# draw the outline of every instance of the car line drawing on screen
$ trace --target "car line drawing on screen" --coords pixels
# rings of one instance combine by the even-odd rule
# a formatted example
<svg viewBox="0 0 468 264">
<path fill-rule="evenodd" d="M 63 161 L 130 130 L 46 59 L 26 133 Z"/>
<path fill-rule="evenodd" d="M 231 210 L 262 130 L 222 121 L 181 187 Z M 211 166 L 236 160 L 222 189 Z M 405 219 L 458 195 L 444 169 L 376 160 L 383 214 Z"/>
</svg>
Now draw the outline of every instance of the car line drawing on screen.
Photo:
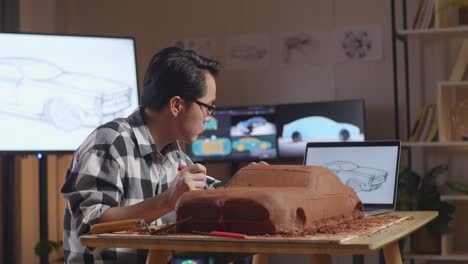
<svg viewBox="0 0 468 264">
<path fill-rule="evenodd" d="M 192 153 L 197 156 L 223 156 L 227 155 L 231 153 L 231 142 L 229 138 L 217 137 L 213 135 L 209 138 L 197 139 L 192 145 Z"/>
<path fill-rule="evenodd" d="M 67 71 L 52 63 L 45 60 L 23 57 L 0 57 L 0 111 L 7 114 L 49 123 L 64 131 L 72 131 L 84 127 L 95 127 L 116 117 L 131 106 L 132 88 L 128 84 L 86 73 Z"/>
<path fill-rule="evenodd" d="M 359 127 L 352 124 L 335 122 L 334 120 L 320 116 L 311 116 L 307 117 L 301 118 L 286 124 L 283 127 L 282 137 L 284 141 L 294 142 L 309 141 L 339 141 L 358 140 L 362 140 L 363 136 L 360 131 Z"/>
<path fill-rule="evenodd" d="M 368 167 L 363 167 L 356 164 L 352 162 L 346 161 L 333 161 L 320 165 L 332 171 L 337 174 L 344 184 L 352 188 L 357 192 L 364 191 L 370 192 L 380 188 L 387 179 L 388 172 L 384 170 Z"/>
<path fill-rule="evenodd" d="M 263 150 L 268 149 L 272 147 L 272 143 L 267 141 L 261 141 L 260 139 L 252 137 L 244 137 L 234 141 L 232 145 L 233 150 L 235 150 L 239 152 L 248 151 L 256 149 L 260 149 Z"/>
</svg>

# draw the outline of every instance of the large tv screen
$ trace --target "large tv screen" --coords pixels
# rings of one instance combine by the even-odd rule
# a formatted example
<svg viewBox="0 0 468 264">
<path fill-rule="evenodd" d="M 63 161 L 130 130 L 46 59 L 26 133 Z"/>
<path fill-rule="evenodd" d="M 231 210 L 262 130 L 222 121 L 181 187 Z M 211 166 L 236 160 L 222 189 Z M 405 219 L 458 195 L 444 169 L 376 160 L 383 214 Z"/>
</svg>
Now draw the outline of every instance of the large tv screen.
<svg viewBox="0 0 468 264">
<path fill-rule="evenodd" d="M 250 160 L 271 159 L 277 157 L 277 139 L 275 119 L 275 107 L 271 106 L 251 106 L 247 107 L 216 109 L 214 116 L 209 122 L 205 123 L 204 131 L 194 143 L 188 146 L 188 153 L 194 162 L 221 160 Z"/>
<path fill-rule="evenodd" d="M 0 151 L 26 152 L 47 151 L 53 152 L 74 151 L 97 126 L 118 117 L 125 117 L 138 107 L 138 91 L 135 47 L 134 38 L 59 35 L 6 33 L 0 33 L 0 120 L 3 134 L 0 138 Z"/>
<path fill-rule="evenodd" d="M 296 157 L 303 158 L 307 142 L 347 141 L 364 141 L 365 137 L 365 107 L 363 98 L 362 99 L 350 100 L 293 104 L 277 105 L 278 146 L 279 154 L 280 157 Z"/>
</svg>

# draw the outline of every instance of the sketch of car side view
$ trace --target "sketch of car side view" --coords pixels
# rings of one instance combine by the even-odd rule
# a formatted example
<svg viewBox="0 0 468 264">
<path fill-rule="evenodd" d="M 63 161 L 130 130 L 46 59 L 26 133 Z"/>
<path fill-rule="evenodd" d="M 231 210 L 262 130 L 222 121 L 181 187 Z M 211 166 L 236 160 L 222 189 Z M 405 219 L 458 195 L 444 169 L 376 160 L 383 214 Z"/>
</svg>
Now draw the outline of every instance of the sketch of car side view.
<svg viewBox="0 0 468 264">
<path fill-rule="evenodd" d="M 339 176 L 343 183 L 349 187 L 353 188 L 355 192 L 366 191 L 372 191 L 380 188 L 387 179 L 388 172 L 383 170 L 367 167 L 362 167 L 352 162 L 346 161 L 333 161 L 320 165 L 332 171 Z"/>
<path fill-rule="evenodd" d="M 233 58 L 238 59 L 246 61 L 259 61 L 263 59 L 266 55 L 267 54 L 267 50 L 253 45 L 243 44 L 232 47 L 230 50 L 230 54 L 231 58 Z"/>
<path fill-rule="evenodd" d="M 127 84 L 109 79 L 85 73 L 67 71 L 52 63 L 39 59 L 20 57 L 0 57 L 0 111 L 8 114 L 51 123 L 58 128 L 65 131 L 70 131 L 85 127 L 95 127 L 118 116 L 126 109 L 131 106 L 132 88 Z"/>
<path fill-rule="evenodd" d="M 293 141 L 291 142 L 308 141 L 333 141 L 338 140 L 342 141 L 353 140 L 361 140 L 363 136 L 360 132 L 360 130 L 356 125 L 345 123 L 338 123 L 331 119 L 320 116 L 311 116 L 298 119 L 294 121 L 284 125 L 282 135 L 283 139 Z"/>
</svg>

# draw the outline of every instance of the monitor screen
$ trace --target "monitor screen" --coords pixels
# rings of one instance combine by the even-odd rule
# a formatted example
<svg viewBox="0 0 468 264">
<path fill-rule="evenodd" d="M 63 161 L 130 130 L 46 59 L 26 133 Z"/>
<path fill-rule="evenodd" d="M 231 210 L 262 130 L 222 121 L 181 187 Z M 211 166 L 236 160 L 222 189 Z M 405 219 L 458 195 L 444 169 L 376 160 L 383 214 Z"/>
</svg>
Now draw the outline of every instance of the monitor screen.
<svg viewBox="0 0 468 264">
<path fill-rule="evenodd" d="M 205 123 L 203 133 L 192 144 L 187 146 L 187 153 L 195 163 L 207 160 L 227 160 L 231 158 L 232 149 L 231 149 L 230 126 L 230 113 L 228 109 L 217 109 L 214 113 L 210 121 Z"/>
<path fill-rule="evenodd" d="M 346 185 L 354 189 L 357 194 L 364 204 L 392 204 L 395 199 L 396 193 L 396 188 L 399 164 L 399 153 L 400 147 L 398 141 L 376 141 L 374 142 L 330 143 L 312 143 L 307 145 L 307 152 L 304 165 L 322 166 L 334 172 L 342 181 Z"/>
<path fill-rule="evenodd" d="M 277 106 L 278 146 L 280 157 L 292 157 L 303 158 L 307 142 L 349 141 L 363 141 L 365 137 L 364 133 L 365 121 L 364 99 L 353 100 L 322 102 L 295 104 L 286 104 Z"/>
<path fill-rule="evenodd" d="M 91 132 L 98 126 L 117 117 L 127 116 L 138 107 L 138 94 L 135 46 L 133 38 L 59 35 L 7 33 L 0 33 L 0 121 L 2 125 L 2 137 L 0 137 L 0 151 L 26 152 L 45 151 L 57 152 L 66 151 L 74 151 Z"/>
<path fill-rule="evenodd" d="M 243 108 L 231 110 L 231 123 L 230 134 L 232 142 L 232 159 L 267 159 L 276 158 L 277 154 L 277 137 L 275 119 L 275 108 L 272 106 L 259 106 L 257 107 Z"/>
<path fill-rule="evenodd" d="M 188 153 L 194 162 L 221 160 L 250 160 L 269 159 L 277 157 L 277 138 L 275 120 L 275 108 L 272 106 L 250 106 L 245 107 L 217 109 L 214 114 L 213 118 L 208 122 L 206 122 L 204 131 L 196 141 L 188 147 Z"/>
</svg>

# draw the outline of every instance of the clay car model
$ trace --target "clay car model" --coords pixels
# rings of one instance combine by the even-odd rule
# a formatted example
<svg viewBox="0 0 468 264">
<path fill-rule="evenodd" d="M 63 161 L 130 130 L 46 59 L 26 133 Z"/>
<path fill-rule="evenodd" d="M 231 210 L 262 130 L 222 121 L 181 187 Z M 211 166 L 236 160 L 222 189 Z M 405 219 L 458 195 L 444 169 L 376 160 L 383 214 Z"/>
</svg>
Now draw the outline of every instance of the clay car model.
<svg viewBox="0 0 468 264">
<path fill-rule="evenodd" d="M 239 152 L 248 151 L 255 149 L 259 149 L 264 150 L 272 147 L 272 143 L 267 141 L 261 141 L 260 139 L 253 137 L 244 137 L 233 142 L 232 145 L 233 150 L 235 150 Z"/>
<path fill-rule="evenodd" d="M 240 170 L 232 177 L 227 186 L 211 190 L 197 190 L 184 193 L 176 203 L 176 215 L 178 220 L 192 218 L 177 227 L 179 232 L 204 231 L 208 232 L 213 230 L 245 233 L 249 235 L 290 233 L 299 233 L 317 228 L 327 221 L 335 219 L 351 219 L 362 217 L 363 206 L 360 200 L 352 189 L 344 185 L 334 173 L 327 169 L 317 166 L 271 165 L 250 165 Z"/>
<path fill-rule="evenodd" d="M 368 167 L 362 167 L 352 162 L 344 161 L 334 161 L 321 165 L 324 167 L 332 171 L 337 174 L 346 185 L 352 188 L 357 192 L 364 191 L 372 191 L 381 187 L 384 182 L 386 182 L 388 172 L 386 171 Z"/>
<path fill-rule="evenodd" d="M 3 57 L 0 61 L 0 107 L 0 111 L 28 118 L 43 120 L 50 122 L 62 130 L 73 130 L 82 126 L 87 127 L 95 127 L 118 116 L 124 110 L 131 106 L 132 89 L 127 84 L 90 74 L 66 71 L 55 65 L 46 61 L 31 58 Z"/>
<path fill-rule="evenodd" d="M 360 139 L 362 136 L 358 127 L 354 125 L 345 123 L 338 123 L 328 118 L 319 116 L 312 116 L 310 117 L 305 117 L 294 121 L 284 125 L 282 136 L 285 139 L 289 139 L 293 142 L 304 141 L 346 141 L 352 139 Z"/>
</svg>

